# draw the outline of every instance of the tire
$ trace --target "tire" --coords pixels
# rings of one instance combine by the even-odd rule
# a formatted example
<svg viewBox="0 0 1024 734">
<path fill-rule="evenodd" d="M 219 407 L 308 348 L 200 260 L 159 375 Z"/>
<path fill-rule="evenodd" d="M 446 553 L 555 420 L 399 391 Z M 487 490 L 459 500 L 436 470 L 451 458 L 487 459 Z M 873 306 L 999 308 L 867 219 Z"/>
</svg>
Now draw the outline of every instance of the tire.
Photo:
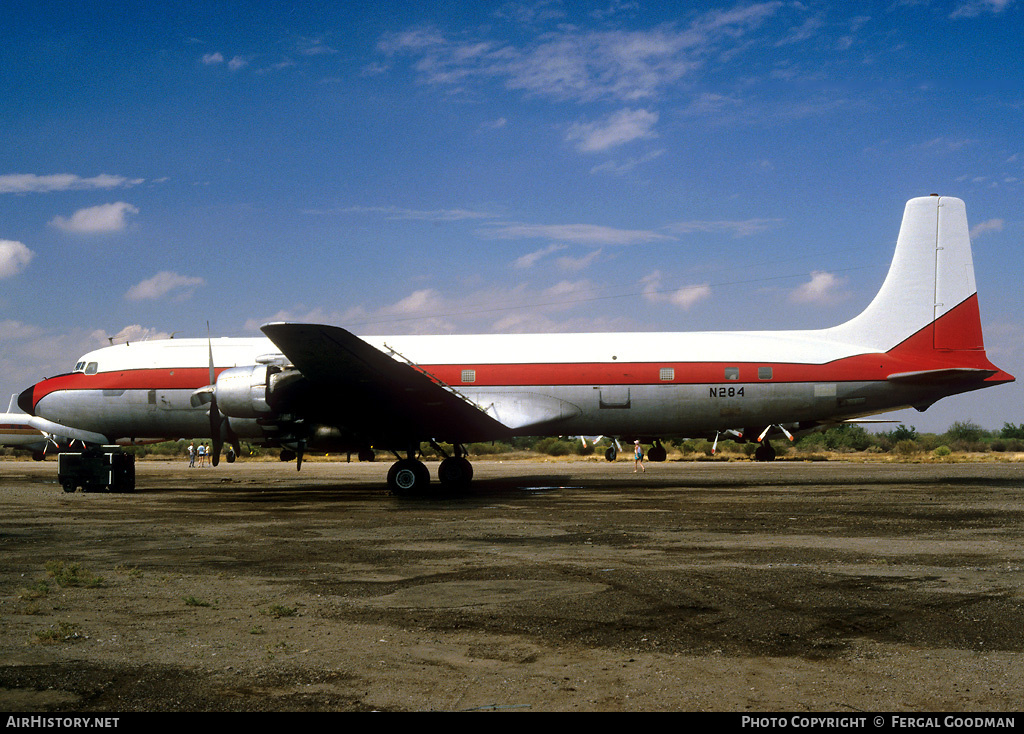
<svg viewBox="0 0 1024 734">
<path fill-rule="evenodd" d="M 419 494 L 426 492 L 430 482 L 429 472 L 422 462 L 412 459 L 404 459 L 397 462 L 389 469 L 387 481 L 388 486 L 394 493 L 406 495 Z"/>
<path fill-rule="evenodd" d="M 442 461 L 438 469 L 438 478 L 440 482 L 446 489 L 455 490 L 461 490 L 466 488 L 470 485 L 473 475 L 472 464 L 463 457 L 451 457 Z"/>
</svg>

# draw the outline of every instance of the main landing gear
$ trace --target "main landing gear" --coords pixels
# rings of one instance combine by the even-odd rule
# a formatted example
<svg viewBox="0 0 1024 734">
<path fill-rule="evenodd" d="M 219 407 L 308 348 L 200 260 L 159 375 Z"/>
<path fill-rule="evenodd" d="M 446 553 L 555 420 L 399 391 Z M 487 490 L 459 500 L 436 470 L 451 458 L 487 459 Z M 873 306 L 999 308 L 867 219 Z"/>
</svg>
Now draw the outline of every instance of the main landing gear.
<svg viewBox="0 0 1024 734">
<path fill-rule="evenodd" d="M 767 462 L 774 461 L 776 457 L 776 452 L 769 441 L 765 438 L 755 450 L 754 455 L 754 459 L 757 461 Z"/>
<path fill-rule="evenodd" d="M 661 443 L 660 440 L 655 439 L 650 449 L 648 450 L 647 455 L 648 460 L 652 462 L 664 462 L 667 458 L 667 451 Z"/>
<path fill-rule="evenodd" d="M 387 483 L 390 490 L 396 494 L 408 495 L 425 494 L 430 490 L 430 474 L 423 462 L 416 458 L 418 447 L 411 447 L 405 459 L 401 458 L 388 470 Z M 460 445 L 455 446 L 455 455 L 449 457 L 434 443 L 435 448 L 445 456 L 438 468 L 438 479 L 442 489 L 449 492 L 461 491 L 469 488 L 473 475 L 473 467 L 465 455 L 465 449 Z"/>
</svg>

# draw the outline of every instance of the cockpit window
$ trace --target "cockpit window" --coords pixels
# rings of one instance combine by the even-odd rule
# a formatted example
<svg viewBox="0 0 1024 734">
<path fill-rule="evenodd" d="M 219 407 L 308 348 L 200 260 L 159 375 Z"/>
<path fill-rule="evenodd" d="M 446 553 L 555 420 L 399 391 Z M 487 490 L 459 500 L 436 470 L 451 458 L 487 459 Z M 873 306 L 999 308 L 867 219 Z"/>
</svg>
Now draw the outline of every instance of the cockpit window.
<svg viewBox="0 0 1024 734">
<path fill-rule="evenodd" d="M 83 372 L 86 364 L 84 361 L 80 361 L 75 365 L 74 372 Z"/>
<path fill-rule="evenodd" d="M 85 374 L 95 374 L 98 370 L 98 364 L 95 362 L 89 362 L 85 368 Z"/>
</svg>

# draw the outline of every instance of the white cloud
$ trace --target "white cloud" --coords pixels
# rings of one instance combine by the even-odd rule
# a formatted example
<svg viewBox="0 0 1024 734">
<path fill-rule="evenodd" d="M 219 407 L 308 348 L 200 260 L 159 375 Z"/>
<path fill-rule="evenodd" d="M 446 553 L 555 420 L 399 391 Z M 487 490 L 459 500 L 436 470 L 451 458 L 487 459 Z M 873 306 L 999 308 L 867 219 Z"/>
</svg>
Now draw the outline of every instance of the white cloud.
<svg viewBox="0 0 1024 734">
<path fill-rule="evenodd" d="M 124 326 L 118 333 L 111 337 L 108 337 L 109 342 L 113 344 L 120 344 L 137 341 L 143 341 L 170 338 L 171 334 L 137 324 Z"/>
<path fill-rule="evenodd" d="M 214 65 L 225 62 L 222 54 L 218 52 L 203 54 L 201 61 L 205 65 Z"/>
<path fill-rule="evenodd" d="M 231 71 L 237 71 L 249 65 L 249 61 L 243 57 L 239 56 L 235 56 L 228 62 L 228 66 Z"/>
<path fill-rule="evenodd" d="M 384 314 L 399 316 L 406 316 L 421 315 L 431 312 L 435 312 L 443 308 L 443 301 L 439 294 L 436 290 L 427 288 L 415 291 L 403 299 L 383 309 Z"/>
<path fill-rule="evenodd" d="M 725 233 L 730 234 L 734 237 L 741 237 L 750 236 L 777 226 L 783 220 L 775 219 L 751 219 L 735 221 L 726 220 L 708 221 L 685 221 L 672 223 L 665 228 L 669 231 L 678 234 L 689 234 L 697 232 L 704 233 Z"/>
<path fill-rule="evenodd" d="M 45 377 L 70 371 L 79 356 L 87 352 L 107 345 L 106 335 L 102 330 L 72 329 L 66 332 L 56 332 L 51 329 L 15 321 L 0 321 L 0 339 L 5 347 L 0 352 L 0 371 L 9 389 L 4 391 L 5 395 L 4 407 L 11 392 L 23 389 Z"/>
<path fill-rule="evenodd" d="M 594 261 L 600 257 L 602 253 L 602 249 L 597 249 L 587 254 L 577 258 L 573 258 L 568 256 L 564 256 L 557 259 L 557 264 L 560 269 L 568 271 L 578 271 L 588 268 Z"/>
<path fill-rule="evenodd" d="M 640 280 L 644 287 L 643 293 L 645 300 L 651 303 L 667 303 L 682 309 L 687 310 L 699 302 L 711 298 L 712 290 L 709 284 L 694 284 L 675 289 L 664 290 L 662 284 L 662 275 L 660 271 L 654 271 Z"/>
<path fill-rule="evenodd" d="M 0 342 L 18 339 L 26 339 L 33 338 L 42 332 L 39 327 L 23 323 L 19 321 L 7 319 L 8 320 L 0 320 Z"/>
<path fill-rule="evenodd" d="M 706 300 L 711 297 L 711 287 L 705 283 L 699 285 L 685 286 L 668 294 L 668 302 L 673 305 L 686 310 L 700 301 Z"/>
<path fill-rule="evenodd" d="M 672 239 L 666 235 L 648 230 L 629 230 L 597 225 L 581 224 L 554 225 L 506 224 L 497 224 L 489 228 L 477 230 L 481 236 L 492 239 L 516 239 L 545 238 L 582 244 L 611 245 L 624 245 L 641 244 Z"/>
<path fill-rule="evenodd" d="M 107 189 L 133 186 L 142 183 L 145 179 L 132 179 L 122 176 L 103 174 L 88 178 L 83 178 L 75 174 L 64 173 L 47 175 L 25 174 L 12 174 L 0 175 L 0 193 L 45 193 L 57 191 L 100 189 Z"/>
<path fill-rule="evenodd" d="M 132 214 L 137 214 L 139 210 L 135 207 L 125 202 L 117 202 L 77 210 L 69 219 L 58 215 L 51 220 L 50 225 L 67 232 L 81 234 L 98 234 L 122 231 L 127 225 L 127 215 Z"/>
<path fill-rule="evenodd" d="M 821 271 L 813 271 L 810 281 L 799 286 L 790 293 L 789 300 L 794 303 L 825 304 L 833 303 L 845 299 L 848 294 L 842 289 L 847 280 L 838 277 L 832 273 Z"/>
<path fill-rule="evenodd" d="M 199 277 L 191 277 L 168 271 L 162 271 L 154 276 L 133 286 L 126 292 L 125 297 L 129 300 L 158 300 L 173 294 L 174 300 L 181 300 L 189 298 L 198 287 L 205 284 L 204 279 Z"/>
<path fill-rule="evenodd" d="M 7 278 L 22 272 L 28 265 L 34 256 L 33 252 L 22 243 L 17 241 L 0 239 L 0 278 Z"/>
<path fill-rule="evenodd" d="M 420 220 L 437 222 L 458 221 L 470 219 L 484 219 L 494 217 L 491 214 L 462 209 L 416 210 L 393 206 L 352 206 L 340 210 L 345 213 L 365 213 L 382 214 L 392 219 L 401 220 Z M 307 213 L 317 213 L 312 210 L 308 210 Z"/>
<path fill-rule="evenodd" d="M 1013 4 L 1014 0 L 970 0 L 962 3 L 951 12 L 949 18 L 965 18 L 976 17 L 985 13 L 999 14 Z"/>
<path fill-rule="evenodd" d="M 553 244 L 546 247 L 535 251 L 522 256 L 514 262 L 514 267 L 521 269 L 525 269 L 533 267 L 538 261 L 555 252 L 565 249 L 565 245 Z"/>
<path fill-rule="evenodd" d="M 582 152 L 598 152 L 639 139 L 648 139 L 656 136 L 652 129 L 658 120 L 658 114 L 644 109 L 633 110 L 623 109 L 606 117 L 603 121 L 592 123 L 574 123 L 567 132 L 566 140 L 577 143 L 576 148 Z"/>
<path fill-rule="evenodd" d="M 609 173 L 613 175 L 623 175 L 630 172 L 639 166 L 655 160 L 664 154 L 666 150 L 662 148 L 648 152 L 638 157 L 630 157 L 623 161 L 610 160 L 595 166 L 589 171 L 593 174 L 602 173 Z"/>
<path fill-rule="evenodd" d="M 601 99 L 631 102 L 654 98 L 718 54 L 727 54 L 748 44 L 747 35 L 785 6 L 780 2 L 762 2 L 725 11 L 711 11 L 695 17 L 687 26 L 669 22 L 654 28 L 631 31 L 586 31 L 568 23 L 541 35 L 536 43 L 503 42 L 496 40 L 450 40 L 433 27 L 384 35 L 377 48 L 386 54 L 406 54 L 413 57 L 413 68 L 426 83 L 459 87 L 474 79 L 502 79 L 508 89 L 564 100 L 593 101 Z"/>
<path fill-rule="evenodd" d="M 1004 223 L 1003 219 L 996 218 L 984 221 L 977 224 L 970 229 L 970 235 L 973 240 L 990 232 L 997 232 L 1003 230 Z"/>
</svg>

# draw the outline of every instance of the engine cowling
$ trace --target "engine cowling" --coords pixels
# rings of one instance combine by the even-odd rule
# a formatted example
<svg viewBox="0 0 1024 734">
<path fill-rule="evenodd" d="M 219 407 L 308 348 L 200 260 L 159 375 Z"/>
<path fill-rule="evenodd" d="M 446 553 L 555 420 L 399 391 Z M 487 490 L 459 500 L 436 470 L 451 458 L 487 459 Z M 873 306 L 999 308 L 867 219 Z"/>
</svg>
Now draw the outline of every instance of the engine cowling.
<svg viewBox="0 0 1024 734">
<path fill-rule="evenodd" d="M 272 376 L 280 368 L 270 365 L 255 365 L 229 368 L 224 370 L 217 376 L 215 389 L 217 406 L 220 413 L 231 418 L 244 418 L 251 419 L 269 417 L 273 412 L 270 406 L 268 385 Z"/>
</svg>

